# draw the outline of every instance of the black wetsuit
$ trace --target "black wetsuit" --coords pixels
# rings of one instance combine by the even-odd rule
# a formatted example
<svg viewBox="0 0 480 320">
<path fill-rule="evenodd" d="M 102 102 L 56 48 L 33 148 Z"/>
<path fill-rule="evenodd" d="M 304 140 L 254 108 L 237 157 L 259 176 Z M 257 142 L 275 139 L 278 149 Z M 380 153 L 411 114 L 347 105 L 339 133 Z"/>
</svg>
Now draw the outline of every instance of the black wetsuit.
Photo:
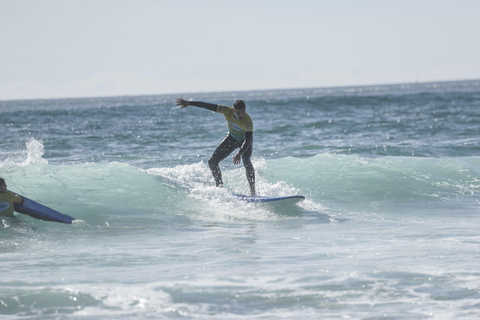
<svg viewBox="0 0 480 320">
<path fill-rule="evenodd" d="M 251 157 L 253 149 L 253 132 L 249 131 L 245 131 L 244 140 L 237 140 L 230 134 L 224 139 L 216 149 L 208 162 L 217 186 L 219 187 L 223 187 L 222 173 L 219 167 L 219 163 L 232 153 L 235 149 L 240 148 L 240 153 L 242 156 L 242 161 L 246 171 L 247 179 L 249 183 L 251 194 L 255 195 L 255 173 L 254 168 L 251 162 Z M 217 112 L 219 105 L 195 101 L 189 104 L 216 112 Z"/>
</svg>

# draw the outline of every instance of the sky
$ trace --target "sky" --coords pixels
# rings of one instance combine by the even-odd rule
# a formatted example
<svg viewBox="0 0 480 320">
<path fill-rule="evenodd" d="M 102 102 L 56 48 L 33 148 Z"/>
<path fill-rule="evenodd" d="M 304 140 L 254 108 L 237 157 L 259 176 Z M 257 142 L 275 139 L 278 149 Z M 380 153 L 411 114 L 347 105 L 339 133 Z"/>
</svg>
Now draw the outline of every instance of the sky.
<svg viewBox="0 0 480 320">
<path fill-rule="evenodd" d="M 0 0 L 0 100 L 48 98 L 113 96 L 207 92 L 369 85 L 480 79 L 480 1 L 474 0 L 163 0 Z"/>
</svg>

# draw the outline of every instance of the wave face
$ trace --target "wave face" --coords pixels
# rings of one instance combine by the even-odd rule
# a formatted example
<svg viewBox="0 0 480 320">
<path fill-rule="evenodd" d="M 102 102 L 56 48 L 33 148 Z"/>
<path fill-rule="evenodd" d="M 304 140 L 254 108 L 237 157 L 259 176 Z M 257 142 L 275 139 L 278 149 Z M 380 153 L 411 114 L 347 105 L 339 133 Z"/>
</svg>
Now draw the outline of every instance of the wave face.
<svg viewBox="0 0 480 320">
<path fill-rule="evenodd" d="M 271 159 L 255 158 L 254 162 L 257 172 L 257 188 L 260 194 L 268 196 L 285 196 L 295 194 L 305 195 L 307 199 L 323 208 L 327 206 L 333 210 L 342 210 L 376 212 L 402 212 L 414 209 L 418 212 L 435 210 L 439 213 L 450 213 L 452 209 L 459 212 L 477 210 L 479 202 L 477 194 L 480 184 L 480 157 L 444 158 L 398 157 L 364 158 L 353 155 L 319 154 L 312 157 L 290 157 Z M 219 190 L 213 187 L 211 174 L 206 163 L 202 161 L 191 164 L 143 169 L 123 162 L 109 162 L 60 165 L 52 165 L 41 157 L 42 145 L 37 141 L 30 141 L 26 159 L 18 163 L 9 161 L 2 163 L 1 171 L 10 177 L 12 190 L 39 199 L 44 199 L 82 220 L 88 220 L 96 216 L 90 212 L 84 211 L 77 203 L 85 203 L 89 206 L 97 205 L 99 211 L 117 214 L 142 212 L 146 214 L 155 213 L 181 214 L 186 208 L 198 206 L 198 196 L 204 200 L 211 200 L 211 209 L 224 204 L 215 201 L 232 201 L 229 197 L 231 191 L 247 193 L 248 189 L 244 169 L 231 166 L 223 172 L 226 190 Z"/>
</svg>

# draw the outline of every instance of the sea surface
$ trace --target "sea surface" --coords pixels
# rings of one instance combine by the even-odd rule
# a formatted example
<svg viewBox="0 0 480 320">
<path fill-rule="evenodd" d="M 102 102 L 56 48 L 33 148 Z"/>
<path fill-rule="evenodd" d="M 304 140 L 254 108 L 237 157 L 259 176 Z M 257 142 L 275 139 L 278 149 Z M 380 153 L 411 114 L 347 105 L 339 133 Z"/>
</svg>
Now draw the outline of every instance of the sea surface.
<svg viewBox="0 0 480 320">
<path fill-rule="evenodd" d="M 396 85 L 100 98 L 0 101 L 0 176 L 6 179 L 9 189 L 78 219 L 71 225 L 38 220 L 22 214 L 0 220 L 0 319 L 480 319 L 480 80 Z M 248 204 L 231 197 L 231 192 L 248 193 L 244 167 L 233 165 L 231 156 L 221 163 L 226 188 L 216 188 L 206 162 L 228 131 L 223 115 L 195 107 L 179 108 L 173 103 L 177 97 L 228 105 L 243 98 L 254 124 L 253 163 L 256 169 L 258 194 L 268 196 L 305 195 L 305 202 L 283 205 Z"/>
</svg>

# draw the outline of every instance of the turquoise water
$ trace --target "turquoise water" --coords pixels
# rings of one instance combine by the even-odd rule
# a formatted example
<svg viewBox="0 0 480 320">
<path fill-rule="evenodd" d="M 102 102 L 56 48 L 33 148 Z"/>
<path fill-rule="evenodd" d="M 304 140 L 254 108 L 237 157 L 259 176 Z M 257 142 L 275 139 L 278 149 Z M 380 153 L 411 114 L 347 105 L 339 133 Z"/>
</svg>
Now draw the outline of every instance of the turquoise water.
<svg viewBox="0 0 480 320">
<path fill-rule="evenodd" d="M 255 125 L 253 163 L 256 169 L 259 195 L 304 195 L 307 199 L 297 205 L 256 205 L 236 201 L 229 192 L 248 192 L 244 169 L 226 159 L 222 164 L 226 189 L 216 189 L 206 162 L 227 131 L 223 116 L 199 108 L 180 109 L 174 105 L 175 96 L 156 96 L 16 101 L 0 101 L 0 176 L 6 179 L 10 189 L 79 219 L 72 225 L 41 221 L 24 215 L 3 219 L 0 228 L 0 255 L 5 276 L 0 279 L 0 317 L 8 319 L 307 319 L 475 319 L 480 317 L 480 237 L 478 231 L 480 208 L 480 149 L 478 136 L 480 120 L 480 80 L 404 85 L 219 93 L 183 94 L 182 98 L 227 104 L 243 98 Z"/>
</svg>

